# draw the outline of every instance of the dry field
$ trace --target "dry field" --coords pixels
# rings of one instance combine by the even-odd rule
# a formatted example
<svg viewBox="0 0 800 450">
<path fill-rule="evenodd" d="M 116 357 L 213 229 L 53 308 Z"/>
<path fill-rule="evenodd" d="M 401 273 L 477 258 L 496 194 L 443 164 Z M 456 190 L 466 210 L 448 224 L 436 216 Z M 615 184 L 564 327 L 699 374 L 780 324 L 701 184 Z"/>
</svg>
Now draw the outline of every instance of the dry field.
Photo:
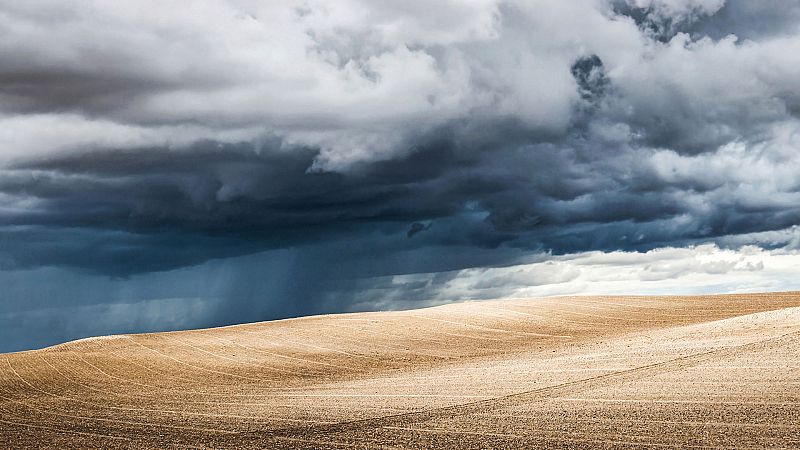
<svg viewBox="0 0 800 450">
<path fill-rule="evenodd" d="M 42 350 L 0 355 L 0 448 L 389 448 L 648 447 L 699 448 L 800 448 L 800 293 L 689 297 L 582 297 L 470 302 L 412 311 L 331 315 L 184 332 L 117 336 L 77 341 Z"/>
</svg>

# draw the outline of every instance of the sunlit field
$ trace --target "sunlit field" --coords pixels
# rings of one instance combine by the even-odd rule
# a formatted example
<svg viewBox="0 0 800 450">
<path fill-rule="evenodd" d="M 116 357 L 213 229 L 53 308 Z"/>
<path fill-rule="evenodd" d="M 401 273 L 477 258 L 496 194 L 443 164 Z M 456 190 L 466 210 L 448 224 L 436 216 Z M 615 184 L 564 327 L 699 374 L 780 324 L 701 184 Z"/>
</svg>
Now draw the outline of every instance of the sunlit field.
<svg viewBox="0 0 800 450">
<path fill-rule="evenodd" d="M 470 302 L 410 311 L 328 315 L 184 332 L 112 336 L 81 340 L 46 349 L 0 356 L 0 447 L 63 448 L 379 448 L 470 448 L 535 446 L 552 447 L 797 447 L 800 437 L 800 293 L 692 297 L 571 297 Z"/>
</svg>

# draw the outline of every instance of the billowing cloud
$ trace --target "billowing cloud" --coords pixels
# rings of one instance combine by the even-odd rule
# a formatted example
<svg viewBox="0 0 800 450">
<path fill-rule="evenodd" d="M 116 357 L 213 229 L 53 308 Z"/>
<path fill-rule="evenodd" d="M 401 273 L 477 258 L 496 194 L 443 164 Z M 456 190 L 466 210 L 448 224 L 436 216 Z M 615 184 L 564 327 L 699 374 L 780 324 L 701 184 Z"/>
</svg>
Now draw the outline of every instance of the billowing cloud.
<svg viewBox="0 0 800 450">
<path fill-rule="evenodd" d="M 635 252 L 713 244 L 732 251 L 751 245 L 771 251 L 793 249 L 800 212 L 796 175 L 800 165 L 800 0 L 773 5 L 737 0 L 440 1 L 291 1 L 207 0 L 199 2 L 93 2 L 44 0 L 0 5 L 0 271 L 25 274 L 26 284 L 40 271 L 55 270 L 121 282 L 270 253 L 269 267 L 293 267 L 289 277 L 331 292 L 383 277 L 431 272 L 443 280 L 457 271 L 535 263 L 569 254 Z M 291 309 L 246 308 L 222 321 L 191 320 L 203 324 L 250 320 L 322 310 L 302 289 L 283 289 L 268 302 L 297 304 Z M 573 266 L 537 265 L 533 281 L 582 279 Z M 500 284 L 516 285 L 523 274 L 481 281 L 487 292 L 503 293 Z M 165 291 L 123 301 L 200 298 L 192 293 Z M 685 265 L 681 271 L 702 273 L 726 269 L 727 265 Z M 344 310 L 359 302 L 338 298 L 328 310 Z M 76 287 L 73 296 L 86 295 L 102 310 L 102 300 Z M 224 304 L 235 295 L 226 291 L 213 299 Z M 71 302 L 62 295 L 44 308 Z M 259 270 L 242 263 L 233 272 Z"/>
<path fill-rule="evenodd" d="M 370 280 L 358 291 L 355 304 L 360 308 L 395 307 L 399 304 L 405 307 L 429 306 L 459 300 L 491 299 L 505 297 L 525 298 L 558 295 L 608 295 L 631 294 L 630 285 L 636 285 L 636 295 L 669 295 L 711 293 L 735 293 L 798 289 L 800 284 L 795 277 L 800 264 L 796 251 L 765 250 L 754 246 L 747 246 L 737 250 L 724 249 L 712 244 L 682 248 L 667 247 L 644 252 L 586 252 L 559 256 L 532 263 L 505 267 L 473 268 L 443 273 L 400 275 Z"/>
</svg>

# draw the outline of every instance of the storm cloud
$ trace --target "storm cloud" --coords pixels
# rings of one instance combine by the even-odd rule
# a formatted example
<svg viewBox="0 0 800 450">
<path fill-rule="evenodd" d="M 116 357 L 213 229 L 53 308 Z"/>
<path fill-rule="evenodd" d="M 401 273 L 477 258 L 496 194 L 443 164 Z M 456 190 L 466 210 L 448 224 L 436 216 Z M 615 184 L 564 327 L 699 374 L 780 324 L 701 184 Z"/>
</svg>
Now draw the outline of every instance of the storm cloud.
<svg viewBox="0 0 800 450">
<path fill-rule="evenodd" d="M 788 0 L 778 5 L 737 0 L 441 1 L 323 1 L 81 2 L 37 0 L 0 5 L 0 270 L 9 287 L 3 295 L 4 323 L 48 314 L 64 322 L 79 311 L 109 311 L 135 319 L 103 331 L 73 324 L 58 335 L 8 345 L 16 349 L 90 333 L 214 325 L 302 314 L 410 304 L 410 299 L 472 298 L 444 288 L 451 277 L 594 252 L 646 252 L 661 248 L 759 249 L 794 251 L 800 219 L 800 1 Z M 425 289 L 375 290 L 389 277 L 419 274 L 441 280 Z M 545 265 L 529 284 L 572 276 Z M 472 287 L 508 282 L 508 289 L 482 290 L 506 296 L 518 278 L 475 281 Z M 37 286 L 44 279 L 66 287 L 48 295 Z M 386 292 L 386 299 L 357 300 L 371 292 Z M 195 313 L 176 319 L 177 304 Z M 707 271 L 707 266 L 689 265 L 686 270 Z M 215 279 L 214 287 L 195 281 Z"/>
</svg>

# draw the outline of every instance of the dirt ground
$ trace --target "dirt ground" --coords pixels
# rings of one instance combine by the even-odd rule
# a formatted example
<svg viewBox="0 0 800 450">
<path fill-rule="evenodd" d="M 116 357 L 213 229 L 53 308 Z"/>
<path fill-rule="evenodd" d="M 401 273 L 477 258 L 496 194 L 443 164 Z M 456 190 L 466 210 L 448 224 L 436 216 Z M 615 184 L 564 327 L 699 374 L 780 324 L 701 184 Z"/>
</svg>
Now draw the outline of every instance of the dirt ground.
<svg viewBox="0 0 800 450">
<path fill-rule="evenodd" d="M 681 297 L 571 297 L 470 302 L 412 311 L 328 315 L 194 331 L 104 337 L 77 341 L 42 350 L 0 355 L 0 448 L 550 448 L 643 447 L 704 448 L 800 448 L 800 293 Z"/>
</svg>

